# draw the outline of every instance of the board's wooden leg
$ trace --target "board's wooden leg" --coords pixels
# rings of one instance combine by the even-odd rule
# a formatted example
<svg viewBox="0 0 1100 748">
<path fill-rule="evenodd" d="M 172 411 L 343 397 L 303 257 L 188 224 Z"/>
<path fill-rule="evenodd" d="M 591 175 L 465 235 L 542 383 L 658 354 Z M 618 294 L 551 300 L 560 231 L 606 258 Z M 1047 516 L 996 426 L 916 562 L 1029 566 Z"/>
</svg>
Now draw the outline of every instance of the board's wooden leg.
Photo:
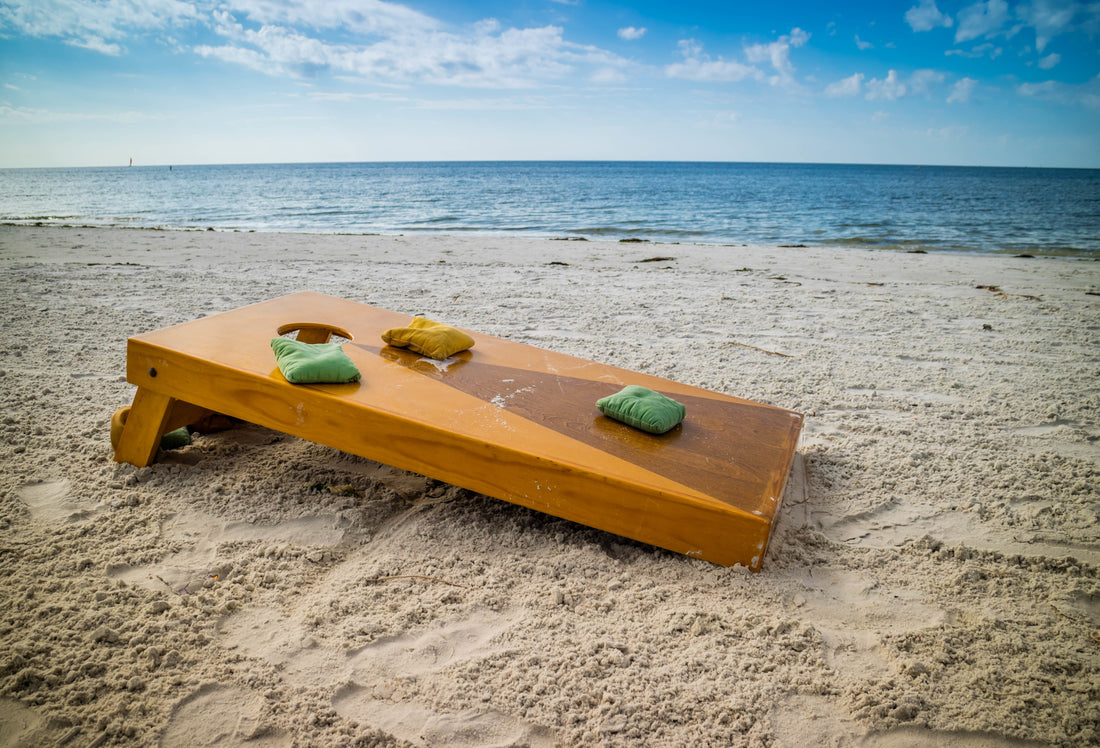
<svg viewBox="0 0 1100 748">
<path fill-rule="evenodd" d="M 154 460 L 174 402 L 174 398 L 139 387 L 125 422 L 114 457 L 117 462 L 125 462 L 141 467 L 151 464 Z"/>
<path fill-rule="evenodd" d="M 220 415 L 213 411 L 173 398 L 167 419 L 164 426 L 164 433 L 169 432 L 184 426 L 191 426 L 208 421 L 214 416 Z"/>
</svg>

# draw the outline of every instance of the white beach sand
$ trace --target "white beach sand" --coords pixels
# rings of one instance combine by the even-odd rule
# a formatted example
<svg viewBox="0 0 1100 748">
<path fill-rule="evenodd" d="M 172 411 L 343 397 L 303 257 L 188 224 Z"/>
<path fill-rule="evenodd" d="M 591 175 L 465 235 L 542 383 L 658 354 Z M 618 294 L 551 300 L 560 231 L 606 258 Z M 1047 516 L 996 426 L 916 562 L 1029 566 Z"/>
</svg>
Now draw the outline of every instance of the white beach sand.
<svg viewBox="0 0 1100 748">
<path fill-rule="evenodd" d="M 995 747 L 1096 745 L 1100 739 L 1100 263 L 1081 260 L 754 247 L 729 248 L 464 237 L 378 237 L 0 227 L 0 745 L 327 746 L 907 746 Z M 134 395 L 123 377 L 127 336 L 307 288 L 800 411 L 807 424 L 762 573 L 692 560 L 252 426 L 204 436 L 145 470 L 112 462 L 109 416 Z"/>
</svg>

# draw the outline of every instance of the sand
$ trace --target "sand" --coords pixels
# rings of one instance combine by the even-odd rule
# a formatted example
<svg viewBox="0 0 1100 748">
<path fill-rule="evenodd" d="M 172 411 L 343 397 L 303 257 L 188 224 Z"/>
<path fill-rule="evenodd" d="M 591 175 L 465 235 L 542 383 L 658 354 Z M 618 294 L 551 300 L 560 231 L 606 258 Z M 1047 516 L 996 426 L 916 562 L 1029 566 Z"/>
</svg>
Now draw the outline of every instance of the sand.
<svg viewBox="0 0 1100 748">
<path fill-rule="evenodd" d="M 573 242 L 522 238 L 321 236 L 0 226 L 0 570 L 0 745 L 325 746 L 952 746 L 969 748 L 1096 745 L 1100 739 L 1100 263 L 1084 260 L 806 249 Z M 112 462 L 109 416 L 134 395 L 123 376 L 127 336 L 307 288 L 804 412 L 806 426 L 762 573 L 719 567 L 557 519 L 254 426 L 202 436 L 143 470 Z"/>
</svg>

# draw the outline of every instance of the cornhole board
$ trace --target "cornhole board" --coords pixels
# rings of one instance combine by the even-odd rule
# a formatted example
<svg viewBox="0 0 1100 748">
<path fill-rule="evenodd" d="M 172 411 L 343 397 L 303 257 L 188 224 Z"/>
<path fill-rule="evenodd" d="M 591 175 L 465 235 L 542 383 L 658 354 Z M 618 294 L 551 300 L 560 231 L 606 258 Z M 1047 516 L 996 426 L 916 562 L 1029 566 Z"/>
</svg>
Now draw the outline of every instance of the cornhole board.
<svg viewBox="0 0 1100 748">
<path fill-rule="evenodd" d="M 409 316 L 317 293 L 302 292 L 133 337 L 127 346 L 127 380 L 138 388 L 117 444 L 115 460 L 144 467 L 155 459 L 161 434 L 217 412 L 582 524 L 723 565 L 741 564 L 760 570 L 804 420 L 798 413 L 470 331 L 476 346 L 442 362 L 382 344 L 381 332 L 408 324 Z M 361 372 L 362 380 L 351 384 L 291 385 L 279 373 L 269 339 L 296 330 L 299 341 L 324 343 L 333 334 L 349 340 L 342 346 Z M 594 403 L 628 384 L 642 385 L 670 396 L 687 406 L 685 422 L 662 436 L 649 434 L 603 416 Z"/>
</svg>

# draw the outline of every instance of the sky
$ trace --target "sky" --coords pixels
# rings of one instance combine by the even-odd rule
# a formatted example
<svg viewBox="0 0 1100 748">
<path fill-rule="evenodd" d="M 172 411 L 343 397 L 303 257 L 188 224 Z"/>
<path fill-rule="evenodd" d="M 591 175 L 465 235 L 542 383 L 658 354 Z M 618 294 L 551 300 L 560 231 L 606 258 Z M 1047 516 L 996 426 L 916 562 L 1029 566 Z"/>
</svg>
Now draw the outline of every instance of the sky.
<svg viewBox="0 0 1100 748">
<path fill-rule="evenodd" d="M 328 0 L 0 0 L 0 167 L 135 165 L 341 161 L 502 160 L 652 160 L 931 164 L 1100 168 L 1100 3 L 1096 0 L 906 0 L 899 2 L 603 0 Z"/>
</svg>

